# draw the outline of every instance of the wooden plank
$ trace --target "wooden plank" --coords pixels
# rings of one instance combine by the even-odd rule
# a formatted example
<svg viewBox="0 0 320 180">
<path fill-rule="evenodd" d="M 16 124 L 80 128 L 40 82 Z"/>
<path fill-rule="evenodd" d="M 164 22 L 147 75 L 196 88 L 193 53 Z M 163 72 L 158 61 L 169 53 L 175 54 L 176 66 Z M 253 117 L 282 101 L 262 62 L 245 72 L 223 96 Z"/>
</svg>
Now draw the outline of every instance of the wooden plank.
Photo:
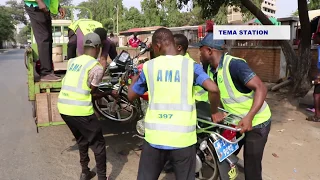
<svg viewBox="0 0 320 180">
<path fill-rule="evenodd" d="M 36 95 L 36 113 L 38 124 L 39 125 L 44 124 L 48 124 L 49 122 L 48 105 L 47 97 L 47 93 L 39 93 L 37 94 Z"/>
<path fill-rule="evenodd" d="M 57 107 L 57 105 L 58 97 L 59 93 L 50 93 L 51 95 L 51 108 L 52 122 L 64 122 L 63 119 L 62 119 Z"/>
</svg>

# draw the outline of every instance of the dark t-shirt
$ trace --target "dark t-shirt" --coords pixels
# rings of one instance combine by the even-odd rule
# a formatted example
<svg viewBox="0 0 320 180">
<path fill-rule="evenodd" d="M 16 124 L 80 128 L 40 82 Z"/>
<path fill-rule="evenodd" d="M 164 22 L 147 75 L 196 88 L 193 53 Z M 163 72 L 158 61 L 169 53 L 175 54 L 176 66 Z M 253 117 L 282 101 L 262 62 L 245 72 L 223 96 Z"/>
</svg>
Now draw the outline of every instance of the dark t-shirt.
<svg viewBox="0 0 320 180">
<path fill-rule="evenodd" d="M 247 87 L 246 84 L 256 75 L 251 69 L 248 64 L 244 61 L 239 59 L 233 58 L 230 63 L 229 65 L 229 69 L 231 77 L 232 80 L 237 90 L 242 93 L 250 93 L 252 90 Z M 217 80 L 215 70 L 213 67 L 209 66 L 210 70 L 214 74 L 214 80 L 217 84 Z M 222 67 L 223 65 L 223 61 L 224 56 L 223 55 L 218 66 Z"/>
</svg>

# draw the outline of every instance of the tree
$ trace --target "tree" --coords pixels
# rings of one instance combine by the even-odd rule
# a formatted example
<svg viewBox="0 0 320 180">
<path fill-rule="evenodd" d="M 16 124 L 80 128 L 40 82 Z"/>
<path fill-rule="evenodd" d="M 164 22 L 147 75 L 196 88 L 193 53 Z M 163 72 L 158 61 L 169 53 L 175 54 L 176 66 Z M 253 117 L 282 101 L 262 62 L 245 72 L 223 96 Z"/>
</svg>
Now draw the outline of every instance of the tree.
<svg viewBox="0 0 320 180">
<path fill-rule="evenodd" d="M 308 3 L 308 10 L 313 10 L 320 9 L 320 1 L 318 0 L 309 0 L 307 1 Z M 298 16 L 299 15 L 299 11 L 297 10 L 291 14 L 294 16 Z"/>
<path fill-rule="evenodd" d="M 125 26 L 127 27 L 123 29 L 127 29 L 143 27 L 145 26 L 144 22 L 144 18 L 143 16 L 138 9 L 134 7 L 130 7 L 130 9 L 129 10 L 125 12 L 124 18 L 124 22 L 120 25 Z"/>
<path fill-rule="evenodd" d="M 164 16 L 161 16 L 161 13 L 157 3 L 155 0 L 142 0 L 141 3 L 141 9 L 145 19 L 145 23 L 144 24 L 146 27 L 151 26 L 160 26 L 158 25 L 164 26 L 165 24 L 164 20 Z"/>
<path fill-rule="evenodd" d="M 299 49 L 300 54 L 299 59 L 296 55 L 290 42 L 286 40 L 277 41 L 281 47 L 283 52 L 286 59 L 288 70 L 289 68 L 289 73 L 292 78 L 294 86 L 293 87 L 293 92 L 297 95 L 303 94 L 309 90 L 311 86 L 311 84 L 308 76 L 310 68 L 311 58 L 309 58 L 310 54 L 310 46 L 307 42 L 308 40 L 310 45 L 310 28 L 310 24 L 307 5 L 307 0 L 298 0 L 299 13 L 301 25 L 301 34 L 303 34 L 304 43 L 301 43 L 300 50 Z M 216 7 L 226 6 L 245 7 L 249 11 L 264 25 L 273 25 L 266 15 L 250 0 L 196 0 L 202 9 L 202 16 L 205 18 L 211 18 L 215 16 L 220 9 Z M 186 4 L 191 0 L 179 0 L 179 4 Z"/>
<path fill-rule="evenodd" d="M 19 3 L 15 0 L 8 0 L 10 1 L 6 1 L 6 8 L 8 13 L 10 14 L 14 21 L 13 20 L 13 24 L 18 25 L 16 24 L 22 23 L 26 25 L 27 24 L 27 20 L 25 15 L 24 6 L 24 2 L 23 0 Z"/>
<path fill-rule="evenodd" d="M 24 26 L 21 30 L 17 36 L 17 41 L 22 44 L 26 44 L 28 40 L 28 35 L 32 34 L 31 33 L 31 27 L 29 23 L 28 25 Z"/>
<path fill-rule="evenodd" d="M 118 13 L 119 31 L 121 31 L 124 27 L 120 24 L 122 23 L 124 19 L 124 15 L 126 10 L 123 5 L 122 0 L 89 0 L 81 2 L 78 6 L 81 7 L 85 7 L 89 9 L 92 13 L 92 19 L 101 22 L 106 29 L 115 31 L 117 23 L 116 24 L 117 18 L 117 7 L 118 9 Z M 90 18 L 89 13 L 86 9 L 81 9 L 79 14 L 78 15 L 79 18 Z"/>
<path fill-rule="evenodd" d="M 8 40 L 15 41 L 14 39 L 15 31 L 15 27 L 13 23 L 14 21 L 13 17 L 11 16 L 9 11 L 8 10 L 5 6 L 0 6 L 0 12 L 1 10 L 0 17 L 0 49 L 4 48 L 2 46 L 2 45 L 4 41 L 10 41 Z"/>
</svg>

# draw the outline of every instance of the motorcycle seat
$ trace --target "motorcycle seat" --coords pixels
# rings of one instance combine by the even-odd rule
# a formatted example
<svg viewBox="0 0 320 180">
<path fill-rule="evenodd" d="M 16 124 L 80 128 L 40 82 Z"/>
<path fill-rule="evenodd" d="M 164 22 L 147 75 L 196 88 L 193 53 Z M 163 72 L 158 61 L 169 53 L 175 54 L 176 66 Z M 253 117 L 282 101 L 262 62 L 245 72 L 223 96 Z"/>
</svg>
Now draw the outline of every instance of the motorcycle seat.
<svg viewBox="0 0 320 180">
<path fill-rule="evenodd" d="M 199 102 L 196 102 L 197 118 L 205 120 L 211 121 L 211 113 L 210 104 L 206 102 L 201 101 L 197 101 Z"/>
</svg>

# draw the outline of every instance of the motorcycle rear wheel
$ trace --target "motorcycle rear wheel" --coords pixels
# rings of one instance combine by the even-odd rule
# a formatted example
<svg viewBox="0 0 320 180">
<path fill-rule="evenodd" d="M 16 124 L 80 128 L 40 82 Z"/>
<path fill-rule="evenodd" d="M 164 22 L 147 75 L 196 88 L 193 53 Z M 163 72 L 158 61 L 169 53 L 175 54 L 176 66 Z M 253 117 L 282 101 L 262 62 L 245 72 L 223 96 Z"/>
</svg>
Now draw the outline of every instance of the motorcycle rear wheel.
<svg viewBox="0 0 320 180">
<path fill-rule="evenodd" d="M 111 96 L 106 97 L 96 100 L 93 101 L 93 104 L 94 108 L 100 115 L 109 120 L 117 122 L 127 123 L 131 122 L 135 120 L 139 117 L 139 114 L 137 110 L 138 101 L 135 101 L 132 105 L 129 101 L 127 97 L 127 92 L 123 90 L 120 94 L 120 100 L 116 105 L 115 110 L 112 110 L 111 107 L 114 103 L 113 104 L 114 100 Z"/>
<path fill-rule="evenodd" d="M 219 174 L 218 164 L 217 157 L 215 154 L 216 152 L 213 146 L 210 142 L 208 142 L 208 146 L 204 151 L 204 158 L 201 158 L 202 162 L 202 167 L 199 173 L 196 174 L 196 180 L 218 180 Z"/>
</svg>

